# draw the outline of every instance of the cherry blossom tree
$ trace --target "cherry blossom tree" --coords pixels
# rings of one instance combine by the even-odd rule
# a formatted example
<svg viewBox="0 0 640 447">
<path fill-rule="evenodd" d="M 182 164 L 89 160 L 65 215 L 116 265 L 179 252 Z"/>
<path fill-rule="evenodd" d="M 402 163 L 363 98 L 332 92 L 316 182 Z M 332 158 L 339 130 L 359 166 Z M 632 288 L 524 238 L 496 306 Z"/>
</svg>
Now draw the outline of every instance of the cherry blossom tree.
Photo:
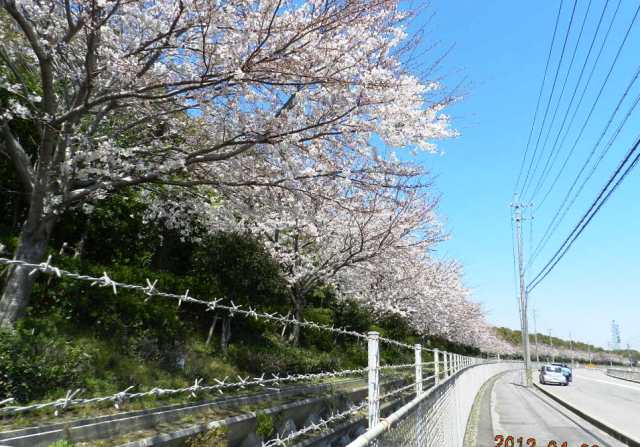
<svg viewBox="0 0 640 447">
<path fill-rule="evenodd" d="M 494 328 L 486 322 L 485 314 L 481 306 L 471 300 L 471 291 L 464 286 L 461 265 L 455 262 L 432 259 L 422 248 L 418 250 L 389 250 L 385 256 L 365 264 L 357 266 L 358 274 L 342 278 L 345 283 L 344 292 L 363 302 L 377 313 L 396 313 L 406 318 L 417 332 L 425 336 L 436 336 L 457 343 L 478 348 L 485 353 L 512 355 L 516 354 L 516 348 L 498 337 Z"/>
<path fill-rule="evenodd" d="M 454 135 L 442 110 L 450 101 L 424 73 L 407 72 L 405 61 L 416 40 L 404 30 L 413 13 L 393 0 L 205 0 L 121 1 L 117 0 L 0 0 L 0 63 L 7 69 L 0 86 L 9 95 L 0 112 L 1 152 L 11 160 L 30 202 L 14 258 L 31 262 L 42 261 L 52 229 L 64 211 L 91 203 L 128 188 L 140 188 L 157 198 L 168 198 L 181 189 L 200 199 L 200 208 L 214 208 L 233 195 L 234 188 L 277 189 L 314 193 L 319 189 L 309 186 L 319 180 L 347 181 L 367 189 L 403 175 L 372 143 L 374 135 L 387 148 L 433 149 L 433 140 Z M 11 327 L 29 302 L 33 278 L 24 267 L 10 269 L 0 303 L 0 327 Z M 15 125 L 25 118 L 35 123 L 36 153 L 28 153 Z M 35 74 L 36 83 L 27 82 L 24 72 Z"/>
<path fill-rule="evenodd" d="M 316 182 L 314 191 L 271 190 L 269 195 L 261 192 L 260 197 L 248 198 L 230 209 L 241 210 L 242 219 L 235 221 L 238 227 L 251 232 L 262 240 L 269 251 L 280 264 L 290 287 L 294 314 L 297 320 L 303 320 L 307 295 L 317 286 L 330 284 L 340 291 L 345 277 L 362 274 L 358 266 L 384 262 L 392 251 L 403 251 L 408 259 L 420 248 L 430 246 L 442 238 L 434 211 L 436 202 L 424 190 L 409 182 L 407 176 L 400 181 L 395 177 L 384 180 L 385 186 L 355 185 L 353 181 L 330 181 Z M 292 339 L 297 342 L 299 335 L 299 327 L 292 328 Z"/>
</svg>

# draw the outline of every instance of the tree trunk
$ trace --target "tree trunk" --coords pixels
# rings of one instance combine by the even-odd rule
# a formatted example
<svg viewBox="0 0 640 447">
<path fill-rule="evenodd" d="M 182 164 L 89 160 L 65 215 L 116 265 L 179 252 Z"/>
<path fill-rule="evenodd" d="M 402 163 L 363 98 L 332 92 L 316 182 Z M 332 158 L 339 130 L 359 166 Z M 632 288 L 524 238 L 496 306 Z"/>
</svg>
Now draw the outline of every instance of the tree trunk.
<svg viewBox="0 0 640 447">
<path fill-rule="evenodd" d="M 302 322 L 304 319 L 304 310 L 305 304 L 304 294 L 296 291 L 291 294 L 294 307 L 294 316 L 297 321 Z M 291 334 L 289 338 L 290 343 L 294 346 L 299 346 L 300 340 L 300 335 L 301 329 L 300 325 L 294 325 Z"/>
<path fill-rule="evenodd" d="M 228 347 L 229 341 L 231 337 L 231 318 L 225 317 L 222 320 L 222 330 L 220 344 L 221 342 L 221 349 L 224 355 L 227 355 L 228 351 Z"/>
<path fill-rule="evenodd" d="M 212 322 L 210 326 L 206 340 L 205 345 L 209 346 L 212 337 L 215 330 L 216 325 L 218 321 L 219 317 L 216 315 L 215 317 L 214 315 Z"/>
<path fill-rule="evenodd" d="M 16 322 L 23 314 L 30 300 L 35 275 L 29 275 L 30 269 L 18 266 L 8 268 L 5 285 L 0 302 L 0 328 L 12 330 Z M 45 255 L 53 224 L 53 219 L 40 219 L 34 223 L 28 219 L 20 234 L 18 245 L 14 255 L 14 259 L 32 263 L 40 263 Z"/>
</svg>

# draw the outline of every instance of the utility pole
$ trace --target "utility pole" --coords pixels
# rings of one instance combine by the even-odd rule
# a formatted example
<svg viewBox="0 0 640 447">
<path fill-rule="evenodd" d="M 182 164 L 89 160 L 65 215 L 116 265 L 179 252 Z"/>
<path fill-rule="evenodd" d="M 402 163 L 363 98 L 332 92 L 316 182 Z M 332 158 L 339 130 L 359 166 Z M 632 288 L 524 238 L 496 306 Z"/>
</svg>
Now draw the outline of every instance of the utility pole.
<svg viewBox="0 0 640 447">
<path fill-rule="evenodd" d="M 551 361 L 552 363 L 555 362 L 555 357 L 553 351 L 553 341 L 551 335 L 551 329 L 549 329 L 549 338 L 551 349 L 551 356 L 552 360 Z"/>
<path fill-rule="evenodd" d="M 539 365 L 540 359 L 539 361 L 538 342 L 538 338 L 537 327 L 536 318 L 537 314 L 535 306 L 534 305 L 533 312 L 534 327 L 535 347 L 536 363 L 538 363 Z"/>
<path fill-rule="evenodd" d="M 516 226 L 517 253 L 518 259 L 520 298 L 521 329 L 522 337 L 524 365 L 524 380 L 525 386 L 530 387 L 532 382 L 530 367 L 529 342 L 528 329 L 527 296 L 525 283 L 524 260 L 522 230 L 522 205 L 519 203 L 513 203 L 512 206 L 514 209 L 514 218 Z"/>
<path fill-rule="evenodd" d="M 571 360 L 571 365 L 573 368 L 574 364 L 574 360 L 573 345 L 572 335 L 570 331 L 569 333 L 570 344 Z"/>
</svg>

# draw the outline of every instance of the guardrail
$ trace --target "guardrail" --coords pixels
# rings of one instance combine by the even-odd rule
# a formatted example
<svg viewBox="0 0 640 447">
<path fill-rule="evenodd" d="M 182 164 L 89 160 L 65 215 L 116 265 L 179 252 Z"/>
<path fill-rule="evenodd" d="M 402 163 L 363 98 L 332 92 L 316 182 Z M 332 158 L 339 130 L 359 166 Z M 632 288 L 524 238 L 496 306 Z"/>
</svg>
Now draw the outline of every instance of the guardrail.
<svg viewBox="0 0 640 447">
<path fill-rule="evenodd" d="M 608 376 L 621 379 L 635 382 L 640 383 L 640 370 L 624 369 L 619 369 L 609 368 L 605 371 Z"/>
</svg>

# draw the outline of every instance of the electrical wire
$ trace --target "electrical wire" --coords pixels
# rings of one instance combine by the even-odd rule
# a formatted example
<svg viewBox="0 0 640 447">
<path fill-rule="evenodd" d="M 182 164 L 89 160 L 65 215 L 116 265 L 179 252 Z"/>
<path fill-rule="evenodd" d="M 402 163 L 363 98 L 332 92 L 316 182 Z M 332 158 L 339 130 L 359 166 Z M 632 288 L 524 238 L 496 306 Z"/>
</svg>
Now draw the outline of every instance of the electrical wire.
<svg viewBox="0 0 640 447">
<path fill-rule="evenodd" d="M 602 84 L 598 95 L 592 104 L 590 112 L 584 122 L 574 143 L 562 164 L 553 181 L 542 198 L 536 206 L 536 210 L 540 209 L 550 195 L 565 169 L 569 160 L 573 154 L 576 146 L 583 133 L 603 91 L 609 79 L 610 74 L 627 39 L 630 31 L 635 20 L 635 15 L 634 19 L 628 28 L 624 38 L 619 47 L 608 74 L 605 78 Z M 599 65 L 598 63 L 605 47 L 616 17 L 620 7 L 622 0 L 619 0 L 608 27 L 595 60 L 592 67 L 586 83 L 580 95 L 580 98 L 573 112 L 571 119 L 559 144 L 560 147 L 564 146 L 564 142 L 569 134 L 589 86 L 596 69 Z"/>
<path fill-rule="evenodd" d="M 526 289 L 528 293 L 532 291 L 547 277 L 568 251 L 573 244 L 586 228 L 615 191 L 620 185 L 624 179 L 635 167 L 640 159 L 640 153 L 638 149 L 640 146 L 640 136 L 631 147 L 625 157 L 611 176 L 590 207 L 548 262 L 530 282 Z M 631 163 L 625 168 L 625 165 L 632 159 Z"/>
<path fill-rule="evenodd" d="M 548 53 L 543 78 L 538 96 L 532 124 L 525 149 L 525 153 L 521 162 L 516 184 L 514 190 L 518 189 L 526 161 L 531 140 L 535 126 L 544 87 L 546 80 L 553 47 L 555 42 L 559 21 L 563 4 L 563 0 L 561 0 L 557 13 L 551 42 Z"/>
<path fill-rule="evenodd" d="M 615 132 L 610 138 L 606 146 L 592 167 L 591 170 L 578 189 L 569 205 L 570 208 L 582 191 L 587 182 L 591 179 L 597 168 L 610 149 L 612 147 L 613 143 L 620 133 L 622 129 L 640 102 L 640 94 L 638 94 L 630 109 L 627 114 L 623 120 L 619 125 Z"/>
<path fill-rule="evenodd" d="M 555 72 L 554 78 L 546 105 L 545 110 L 533 153 L 520 193 L 521 198 L 525 196 L 529 185 L 528 183 L 532 170 L 533 165 L 535 160 L 535 166 L 533 170 L 535 172 L 539 163 L 539 158 L 536 157 L 541 137 L 544 129 L 550 106 L 554 93 L 556 84 L 566 49 L 568 39 L 571 29 L 576 10 L 577 0 L 574 0 L 573 6 L 568 27 L 566 32 L 557 66 Z"/>
<path fill-rule="evenodd" d="M 565 125 L 578 91 L 598 35 L 610 1 L 606 0 L 588 50 L 582 67 L 561 124 L 555 137 L 551 151 L 553 155 L 550 165 L 546 173 L 543 171 L 543 176 L 551 172 L 556 162 L 561 150 L 557 150 L 560 137 L 565 129 Z M 614 21 L 621 4 L 621 0 L 619 0 L 609 25 L 589 76 L 580 96 L 580 99 L 573 114 L 562 140 L 561 147 L 575 119 L 578 110 L 583 100 L 594 73 L 596 67 L 610 33 Z M 535 197 L 544 184 L 544 180 L 539 187 L 537 185 L 532 197 Z M 537 210 L 548 196 L 549 190 L 544 198 L 537 207 Z M 559 177 L 555 178 L 554 183 L 550 189 L 552 189 Z"/>
<path fill-rule="evenodd" d="M 625 116 L 618 126 L 616 130 L 610 138 L 607 144 L 603 149 L 598 159 L 587 176 L 582 182 L 580 186 L 569 202 L 569 198 L 585 170 L 595 154 L 598 147 L 604 138 L 628 93 L 640 75 L 640 65 L 634 76 L 628 85 L 623 95 L 618 102 L 608 121 L 595 144 L 593 146 L 589 155 L 582 165 L 578 173 L 566 194 L 561 205 L 562 212 L 551 229 L 546 236 L 546 241 L 543 237 L 542 249 L 550 237 L 555 231 L 567 214 L 584 188 L 586 182 L 590 179 L 604 157 L 608 152 L 640 101 L 640 95 L 637 96 L 635 100 L 631 105 Z"/>
<path fill-rule="evenodd" d="M 555 105 L 553 114 L 545 137 L 542 145 L 541 158 L 545 152 L 554 123 L 561 104 L 570 74 L 571 73 L 577 52 L 591 8 L 592 0 L 589 0 L 576 41 L 572 53 L 568 68 L 565 75 L 557 102 Z M 553 147 L 548 155 L 541 174 L 528 200 L 530 202 L 532 202 L 540 188 L 541 183 L 543 183 L 545 179 L 553 153 Z M 569 108 L 567 109 L 567 113 L 565 113 L 565 119 L 567 118 Z M 586 64 L 586 58 L 583 67 L 583 71 Z M 535 170 L 534 172 L 533 178 L 535 178 Z"/>
<path fill-rule="evenodd" d="M 640 4 L 639 4 L 620 44 L 606 76 L 601 85 L 599 91 L 583 124 L 553 183 L 545 195 L 542 202 L 537 205 L 538 210 L 542 204 L 546 199 L 562 173 L 575 150 L 579 141 L 583 134 L 610 77 L 633 27 L 640 12 Z M 568 209 L 563 212 L 565 206 L 572 190 L 570 190 L 565 197 L 553 216 L 531 258 L 531 262 L 537 257 L 553 234 L 558 225 L 560 214 L 566 215 Z M 619 101 L 611 117 L 610 121 L 603 131 L 602 138 L 620 105 Z M 626 95 L 638 76 L 635 76 L 632 80 L 623 94 Z"/>
</svg>

